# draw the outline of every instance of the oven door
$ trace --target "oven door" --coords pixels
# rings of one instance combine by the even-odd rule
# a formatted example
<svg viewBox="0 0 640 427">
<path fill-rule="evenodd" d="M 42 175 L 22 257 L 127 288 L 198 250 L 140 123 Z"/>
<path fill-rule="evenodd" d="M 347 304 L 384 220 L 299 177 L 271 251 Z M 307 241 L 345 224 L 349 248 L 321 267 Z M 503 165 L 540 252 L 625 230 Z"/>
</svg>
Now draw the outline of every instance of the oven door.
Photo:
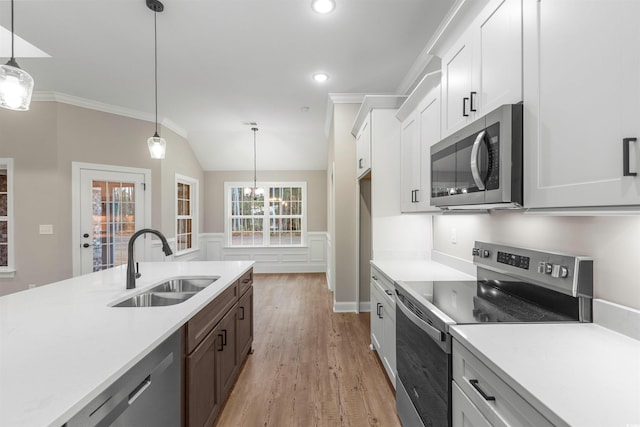
<svg viewBox="0 0 640 427">
<path fill-rule="evenodd" d="M 447 426 L 451 425 L 450 399 L 451 395 L 451 364 L 450 341 L 447 334 L 438 330 L 422 319 L 408 307 L 401 297 L 396 300 L 396 343 L 398 383 L 397 388 L 397 406 L 398 414 L 403 426 L 408 427 L 420 426 L 433 427 Z"/>
</svg>

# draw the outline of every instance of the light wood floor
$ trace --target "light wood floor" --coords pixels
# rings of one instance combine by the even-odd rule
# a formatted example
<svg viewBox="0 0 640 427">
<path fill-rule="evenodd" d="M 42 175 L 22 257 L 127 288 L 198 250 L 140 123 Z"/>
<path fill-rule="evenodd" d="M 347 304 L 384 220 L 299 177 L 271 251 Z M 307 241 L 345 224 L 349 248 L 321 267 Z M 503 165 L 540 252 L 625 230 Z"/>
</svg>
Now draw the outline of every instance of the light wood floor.
<svg viewBox="0 0 640 427">
<path fill-rule="evenodd" d="M 254 279 L 254 353 L 249 356 L 231 394 L 216 423 L 216 427 L 263 426 L 283 427 L 314 426 L 374 426 L 391 427 L 400 426 L 396 413 L 394 392 L 384 373 L 378 358 L 369 348 L 369 313 L 332 313 L 332 294 L 327 288 L 325 274 L 255 274 Z"/>
</svg>

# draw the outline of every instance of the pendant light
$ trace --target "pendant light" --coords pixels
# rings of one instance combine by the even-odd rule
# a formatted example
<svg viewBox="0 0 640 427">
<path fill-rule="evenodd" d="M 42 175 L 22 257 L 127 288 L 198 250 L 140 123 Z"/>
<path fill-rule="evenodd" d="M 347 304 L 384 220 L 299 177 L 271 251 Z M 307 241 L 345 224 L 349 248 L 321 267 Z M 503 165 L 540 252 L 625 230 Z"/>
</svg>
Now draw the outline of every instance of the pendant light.
<svg viewBox="0 0 640 427">
<path fill-rule="evenodd" d="M 253 146 L 254 156 L 254 177 L 253 196 L 253 200 L 257 200 L 258 193 L 257 182 L 257 156 L 256 135 L 258 128 L 256 127 L 252 127 L 251 129 L 253 132 L 253 142 L 254 148 Z"/>
<path fill-rule="evenodd" d="M 12 110 L 21 111 L 25 111 L 29 109 L 34 85 L 34 80 L 28 73 L 20 68 L 15 60 L 14 53 L 14 1 L 11 0 L 11 57 L 5 65 L 0 66 L 0 107 Z"/>
<path fill-rule="evenodd" d="M 146 6 L 154 12 L 154 70 L 155 110 L 155 134 L 147 140 L 149 151 L 152 159 L 164 159 L 166 151 L 166 140 L 158 135 L 158 100 L 157 77 L 157 13 L 164 10 L 163 4 L 157 0 L 146 0 Z"/>
</svg>

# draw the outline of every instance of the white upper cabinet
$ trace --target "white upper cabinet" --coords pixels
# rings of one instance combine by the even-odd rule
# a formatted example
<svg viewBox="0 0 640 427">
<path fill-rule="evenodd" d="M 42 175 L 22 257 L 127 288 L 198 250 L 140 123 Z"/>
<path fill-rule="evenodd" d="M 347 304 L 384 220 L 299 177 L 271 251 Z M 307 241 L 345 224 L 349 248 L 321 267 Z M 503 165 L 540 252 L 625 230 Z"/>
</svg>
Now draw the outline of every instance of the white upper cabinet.
<svg viewBox="0 0 640 427">
<path fill-rule="evenodd" d="M 370 114 L 367 114 L 356 136 L 356 162 L 357 160 L 356 169 L 356 175 L 358 179 L 362 177 L 371 170 L 371 137 Z"/>
<path fill-rule="evenodd" d="M 502 105 L 520 102 L 523 98 L 522 91 L 522 0 L 491 0 L 458 40 L 442 57 L 442 137 L 446 137 L 476 119 Z"/>
<path fill-rule="evenodd" d="M 430 147 L 441 140 L 441 115 L 440 72 L 424 77 L 419 84 L 395 116 L 402 121 L 401 132 L 401 212 L 442 212 L 439 208 L 430 205 L 431 184 Z"/>
<path fill-rule="evenodd" d="M 401 124 L 401 208 L 402 212 L 410 212 L 416 210 L 416 192 L 420 187 L 421 178 L 420 171 L 420 152 L 419 129 L 419 123 L 417 119 L 417 112 L 415 111 Z"/>
<path fill-rule="evenodd" d="M 525 207 L 544 208 L 639 205 L 640 200 L 640 157 L 640 24 L 640 0 L 524 0 L 524 75 Z"/>
</svg>

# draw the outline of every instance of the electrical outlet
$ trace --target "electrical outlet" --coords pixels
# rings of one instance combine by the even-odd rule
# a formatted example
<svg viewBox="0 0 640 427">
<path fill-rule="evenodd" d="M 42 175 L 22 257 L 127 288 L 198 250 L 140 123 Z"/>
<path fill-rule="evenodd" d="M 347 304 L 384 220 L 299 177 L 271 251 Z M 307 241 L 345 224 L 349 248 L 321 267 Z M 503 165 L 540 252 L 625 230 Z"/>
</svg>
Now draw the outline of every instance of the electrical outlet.
<svg viewBox="0 0 640 427">
<path fill-rule="evenodd" d="M 39 234 L 44 235 L 49 235 L 53 234 L 53 225 L 51 224 L 40 224 L 39 227 Z"/>
<path fill-rule="evenodd" d="M 451 244 L 456 244 L 457 242 L 457 232 L 456 228 L 451 228 L 450 233 L 450 240 Z"/>
</svg>

